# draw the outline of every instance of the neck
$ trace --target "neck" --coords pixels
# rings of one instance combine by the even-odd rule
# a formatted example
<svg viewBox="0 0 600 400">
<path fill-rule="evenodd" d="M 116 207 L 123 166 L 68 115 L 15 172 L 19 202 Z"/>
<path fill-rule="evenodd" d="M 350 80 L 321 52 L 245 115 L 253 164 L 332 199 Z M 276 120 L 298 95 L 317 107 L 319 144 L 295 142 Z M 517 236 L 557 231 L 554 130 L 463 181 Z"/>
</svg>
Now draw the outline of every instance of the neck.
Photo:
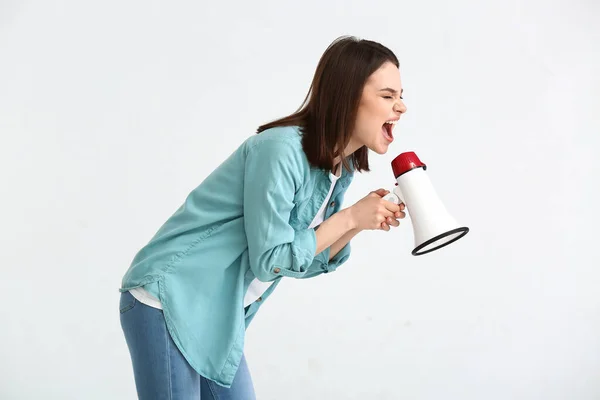
<svg viewBox="0 0 600 400">
<path fill-rule="evenodd" d="M 364 145 L 357 143 L 352 137 L 345 149 L 343 154 L 347 157 L 354 153 L 356 151 Z M 341 162 L 341 157 L 339 156 L 334 159 L 333 164 L 333 171 L 337 171 L 338 166 Z"/>
</svg>

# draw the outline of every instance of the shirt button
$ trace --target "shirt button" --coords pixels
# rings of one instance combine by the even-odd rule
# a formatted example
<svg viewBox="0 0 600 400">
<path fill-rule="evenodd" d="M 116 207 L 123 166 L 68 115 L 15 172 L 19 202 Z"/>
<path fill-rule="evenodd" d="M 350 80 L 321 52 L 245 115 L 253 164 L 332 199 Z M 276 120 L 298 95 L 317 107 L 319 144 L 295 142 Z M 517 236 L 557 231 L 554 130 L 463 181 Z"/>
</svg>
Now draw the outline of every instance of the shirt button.
<svg viewBox="0 0 600 400">
<path fill-rule="evenodd" d="M 280 271 L 280 268 L 274 268 L 273 272 L 277 274 L 280 273 L 281 269 Z"/>
<path fill-rule="evenodd" d="M 260 297 L 255 301 L 259 302 L 262 301 L 262 297 Z"/>
<path fill-rule="evenodd" d="M 330 207 L 334 207 L 335 205 L 335 201 L 333 201 L 330 203 Z"/>
</svg>

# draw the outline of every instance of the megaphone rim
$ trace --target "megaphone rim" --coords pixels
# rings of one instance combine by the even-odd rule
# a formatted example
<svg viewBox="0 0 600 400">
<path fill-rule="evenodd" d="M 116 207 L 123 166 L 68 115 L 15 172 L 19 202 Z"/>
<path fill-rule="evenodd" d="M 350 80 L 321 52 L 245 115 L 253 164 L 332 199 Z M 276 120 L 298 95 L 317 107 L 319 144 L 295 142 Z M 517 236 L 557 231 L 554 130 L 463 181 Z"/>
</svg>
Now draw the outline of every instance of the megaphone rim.
<svg viewBox="0 0 600 400">
<path fill-rule="evenodd" d="M 453 243 L 463 237 L 469 232 L 469 228 L 465 226 L 453 229 L 429 239 L 417 246 L 413 249 L 411 254 L 414 256 L 418 256 L 422 255 L 427 254 L 434 251 Z M 443 238 L 451 235 L 457 233 L 461 233 L 461 234 L 452 239 L 437 246 L 422 252 L 419 252 L 420 250 L 437 241 Z"/>
</svg>

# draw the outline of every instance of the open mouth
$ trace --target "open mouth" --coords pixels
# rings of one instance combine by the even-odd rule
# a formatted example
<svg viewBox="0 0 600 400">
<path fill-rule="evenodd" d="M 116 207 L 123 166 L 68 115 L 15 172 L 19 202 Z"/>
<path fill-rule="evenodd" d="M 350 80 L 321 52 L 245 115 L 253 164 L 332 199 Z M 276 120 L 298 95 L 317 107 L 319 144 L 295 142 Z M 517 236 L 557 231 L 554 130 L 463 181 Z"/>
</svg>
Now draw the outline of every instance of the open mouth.
<svg viewBox="0 0 600 400">
<path fill-rule="evenodd" d="M 394 139 L 393 134 L 392 132 L 397 121 L 386 121 L 382 126 L 382 133 L 385 138 L 391 143 Z"/>
</svg>

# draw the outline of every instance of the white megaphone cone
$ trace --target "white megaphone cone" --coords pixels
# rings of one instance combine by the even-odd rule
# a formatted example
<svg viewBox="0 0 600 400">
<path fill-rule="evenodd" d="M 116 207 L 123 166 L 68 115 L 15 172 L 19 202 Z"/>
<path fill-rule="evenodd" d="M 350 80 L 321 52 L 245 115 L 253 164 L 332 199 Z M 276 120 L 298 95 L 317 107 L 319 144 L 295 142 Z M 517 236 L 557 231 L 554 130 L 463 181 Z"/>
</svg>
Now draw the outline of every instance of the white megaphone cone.
<svg viewBox="0 0 600 400">
<path fill-rule="evenodd" d="M 449 214 L 436 193 L 425 171 L 427 167 L 422 163 L 414 152 L 408 152 L 398 155 L 392 162 L 392 168 L 397 181 L 397 185 L 392 192 L 383 198 L 397 204 L 404 203 L 412 222 L 415 246 L 411 254 L 415 256 L 425 254 L 441 248 L 463 237 L 469 232 L 469 228 L 458 224 L 453 217 Z"/>
</svg>

